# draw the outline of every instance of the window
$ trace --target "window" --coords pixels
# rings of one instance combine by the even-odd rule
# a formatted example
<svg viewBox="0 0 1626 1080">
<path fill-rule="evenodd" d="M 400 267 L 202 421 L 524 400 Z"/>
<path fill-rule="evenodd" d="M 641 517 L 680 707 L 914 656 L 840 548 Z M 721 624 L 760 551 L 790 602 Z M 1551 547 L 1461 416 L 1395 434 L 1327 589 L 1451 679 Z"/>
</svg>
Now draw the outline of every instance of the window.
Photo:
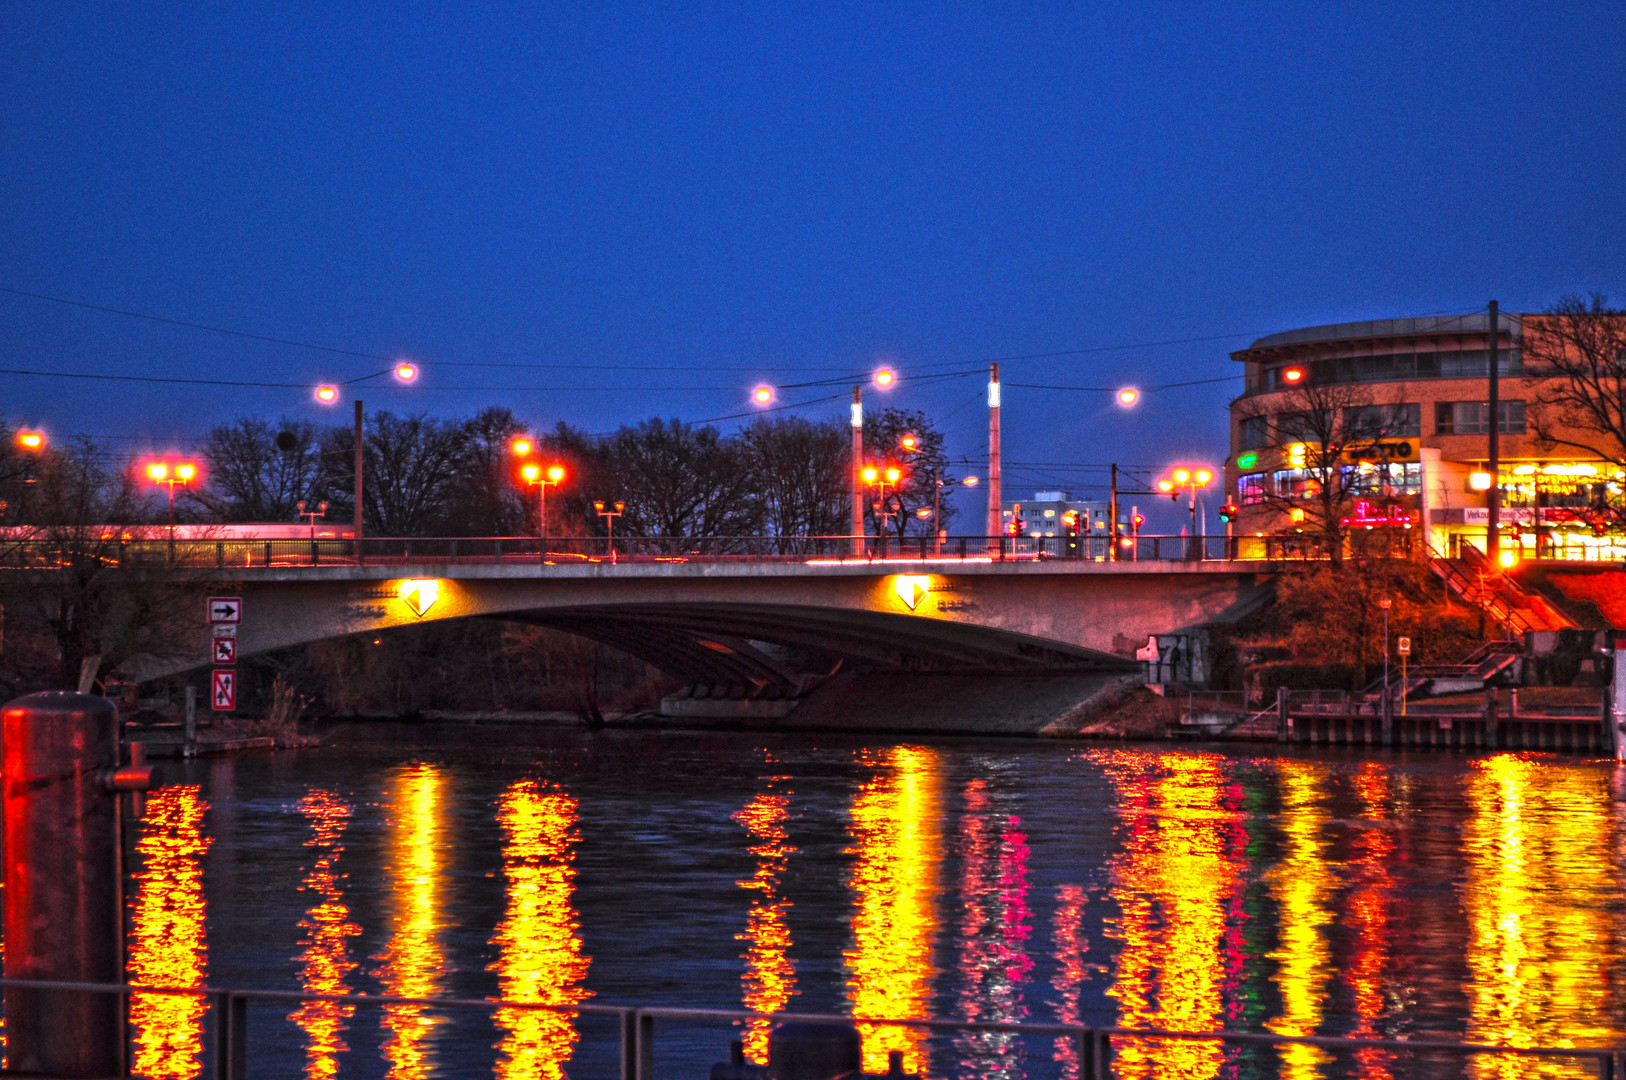
<svg viewBox="0 0 1626 1080">
<path fill-rule="evenodd" d="M 1290 412 L 1279 414 L 1276 418 L 1276 424 L 1279 437 L 1285 442 L 1321 442 L 1319 435 L 1320 424 L 1312 412 Z"/>
<path fill-rule="evenodd" d="M 1241 448 L 1245 450 L 1255 450 L 1269 446 L 1269 429 L 1268 418 L 1261 416 L 1243 418 L 1241 425 Z"/>
<path fill-rule="evenodd" d="M 1489 410 L 1487 402 L 1438 402 L 1435 411 L 1436 434 L 1489 434 Z M 1502 434 L 1523 434 L 1526 430 L 1526 417 L 1525 402 L 1521 400 L 1499 401 L 1498 416 L 1498 429 Z"/>
<path fill-rule="evenodd" d="M 1345 410 L 1345 437 L 1349 439 L 1365 439 L 1419 437 L 1421 433 L 1421 407 L 1419 403 L 1404 403 L 1395 405 L 1369 405 L 1350 407 Z"/>
<path fill-rule="evenodd" d="M 1320 492 L 1319 482 L 1303 469 L 1277 470 L 1273 475 L 1273 482 L 1276 495 L 1283 498 L 1311 498 Z"/>
<path fill-rule="evenodd" d="M 1264 502 L 1266 497 L 1265 480 L 1265 475 L 1261 473 L 1240 475 L 1238 479 L 1238 500 L 1241 505 L 1251 505 Z"/>
<path fill-rule="evenodd" d="M 1345 467 L 1346 482 L 1351 493 L 1358 495 L 1415 495 L 1421 491 L 1421 465 L 1417 463 L 1363 463 L 1362 465 Z"/>
</svg>

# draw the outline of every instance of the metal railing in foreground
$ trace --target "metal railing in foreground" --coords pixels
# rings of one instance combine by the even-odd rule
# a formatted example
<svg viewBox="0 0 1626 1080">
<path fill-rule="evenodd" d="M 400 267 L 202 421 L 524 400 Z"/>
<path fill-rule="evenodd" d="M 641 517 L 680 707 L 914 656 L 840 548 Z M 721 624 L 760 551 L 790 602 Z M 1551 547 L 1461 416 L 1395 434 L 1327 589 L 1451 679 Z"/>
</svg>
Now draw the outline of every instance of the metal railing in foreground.
<svg viewBox="0 0 1626 1080">
<path fill-rule="evenodd" d="M 1007 1035 L 1022 1038 L 1048 1038 L 1057 1053 L 1054 1060 L 1068 1059 L 1060 1073 L 1078 1080 L 1107 1080 L 1114 1075 L 1114 1059 L 1123 1056 L 1148 1057 L 1146 1043 L 1216 1044 L 1226 1053 L 1253 1047 L 1288 1054 L 1292 1047 L 1353 1055 L 1352 1066 L 1365 1076 L 1375 1055 L 1392 1066 L 1405 1057 L 1433 1056 L 1467 1061 L 1482 1056 L 1523 1059 L 1542 1064 L 1566 1060 L 1586 1064 L 1596 1071 L 1577 1073 L 1605 1080 L 1626 1080 L 1626 1048 L 1485 1044 L 1442 1039 L 1396 1039 L 1225 1031 L 1198 1032 L 1049 1023 L 971 1021 L 936 1018 L 905 1019 L 853 1017 L 831 1014 L 625 1006 L 582 1003 L 569 1005 L 496 999 L 339 994 L 204 987 L 190 988 L 0 979 L 5 990 L 117 994 L 127 1003 L 135 995 L 180 996 L 206 1000 L 213 1015 L 212 1055 L 214 1080 L 247 1080 L 250 1003 L 301 1005 L 319 1002 L 355 1008 L 419 1007 L 447 1011 L 496 1013 L 509 1010 L 614 1019 L 618 1031 L 620 1080 L 654 1080 L 656 1021 L 719 1026 L 788 1022 L 821 1023 L 953 1033 L 957 1035 Z"/>
<path fill-rule="evenodd" d="M 359 543 L 351 539 L 227 538 L 194 537 L 112 540 L 14 539 L 0 542 L 0 570 L 49 570 L 92 564 L 132 568 L 170 567 L 198 570 L 362 565 L 560 565 L 576 563 L 727 562 L 802 562 L 817 565 L 909 561 L 978 562 L 1069 561 L 1127 563 L 1244 560 L 1319 560 L 1319 552 L 1299 538 L 1142 535 L 1123 539 L 1113 560 L 1110 538 L 948 536 L 866 537 L 860 550 L 849 536 L 801 536 L 549 537 L 544 546 L 536 537 L 366 537 Z"/>
</svg>

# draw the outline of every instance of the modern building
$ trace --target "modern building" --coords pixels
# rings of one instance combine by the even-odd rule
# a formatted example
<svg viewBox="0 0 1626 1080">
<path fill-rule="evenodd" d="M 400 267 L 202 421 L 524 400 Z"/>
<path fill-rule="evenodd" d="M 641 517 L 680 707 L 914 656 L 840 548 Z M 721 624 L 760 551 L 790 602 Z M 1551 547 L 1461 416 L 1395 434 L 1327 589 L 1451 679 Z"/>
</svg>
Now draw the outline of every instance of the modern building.
<svg viewBox="0 0 1626 1080">
<path fill-rule="evenodd" d="M 1231 453 L 1225 468 L 1225 491 L 1239 511 L 1231 527 L 1238 538 L 1290 535 L 1304 528 L 1320 483 L 1305 466 L 1332 425 L 1341 441 L 1338 460 L 1349 523 L 1355 527 L 1411 529 L 1438 552 L 1455 551 L 1464 543 L 1485 549 L 1488 515 L 1490 317 L 1484 312 L 1468 316 L 1413 318 L 1319 326 L 1270 335 L 1231 355 L 1245 368 L 1245 392 L 1231 404 Z M 1595 509 L 1619 498 L 1623 476 L 1613 464 L 1569 446 L 1540 443 L 1531 429 L 1538 401 L 1551 376 L 1525 369 L 1521 346 L 1526 321 L 1537 327 L 1542 316 L 1502 314 L 1499 325 L 1499 453 L 1503 547 L 1516 543 L 1524 555 L 1611 560 L 1626 558 L 1626 539 Z"/>
<path fill-rule="evenodd" d="M 1057 490 L 1037 491 L 1031 500 L 1009 501 L 1003 503 L 1002 519 L 1005 535 L 1013 537 L 1014 550 L 1018 552 L 1048 551 L 1054 553 L 1061 551 L 1058 538 L 1065 539 L 1072 521 L 1077 521 L 1079 538 L 1095 541 L 1087 546 L 1086 552 L 1104 556 L 1110 539 L 1110 502 L 1105 500 L 1075 500 L 1069 492 Z M 1121 507 L 1119 524 L 1126 534 L 1129 529 Z M 1077 516 L 1069 520 L 1069 513 Z"/>
</svg>

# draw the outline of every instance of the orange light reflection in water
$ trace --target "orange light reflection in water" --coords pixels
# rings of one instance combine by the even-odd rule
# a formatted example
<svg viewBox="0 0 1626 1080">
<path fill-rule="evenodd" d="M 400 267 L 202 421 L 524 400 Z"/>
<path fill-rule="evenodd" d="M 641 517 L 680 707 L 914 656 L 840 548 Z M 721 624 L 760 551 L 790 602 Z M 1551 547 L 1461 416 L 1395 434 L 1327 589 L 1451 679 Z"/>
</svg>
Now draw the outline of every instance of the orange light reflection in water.
<svg viewBox="0 0 1626 1080">
<path fill-rule="evenodd" d="M 1396 846 L 1389 810 L 1389 784 L 1386 767 L 1375 762 L 1364 762 L 1355 776 L 1355 788 L 1361 807 L 1359 830 L 1353 840 L 1352 887 L 1343 904 L 1346 921 L 1354 933 L 1354 949 L 1347 976 L 1353 991 L 1356 1022 L 1349 1034 L 1358 1037 L 1385 1037 L 1378 1023 L 1385 1013 L 1384 982 L 1389 962 L 1390 915 L 1395 887 L 1390 869 Z M 1361 1080 L 1391 1080 L 1388 1053 L 1367 1047 L 1355 1052 Z"/>
<path fill-rule="evenodd" d="M 1621 1028 L 1603 1026 L 1614 1008 L 1610 1000 L 1610 943 L 1622 930 L 1609 908 L 1620 868 L 1612 853 L 1611 793 L 1603 770 L 1503 753 L 1476 761 L 1466 789 L 1471 814 L 1463 837 L 1467 871 L 1465 898 L 1469 923 L 1467 995 L 1470 1013 L 1467 1039 L 1512 1045 L 1619 1045 Z M 1472 1075 L 1480 1077 L 1544 1076 L 1595 1076 L 1596 1066 L 1573 1062 L 1482 1056 L 1474 1059 Z"/>
<path fill-rule="evenodd" d="M 501 952 L 490 968 L 498 973 L 500 995 L 508 1001 L 575 1006 L 592 994 L 583 985 L 592 960 L 583 954 L 578 914 L 573 905 L 574 855 L 577 843 L 578 803 L 574 796 L 526 780 L 511 785 L 500 802 L 498 817 L 504 836 L 503 856 L 508 896 L 507 912 L 491 940 Z M 499 1080 L 540 1077 L 561 1079 L 579 1037 L 575 1024 L 576 1012 L 509 1008 L 498 1009 L 494 1020 L 505 1033 L 495 1047 L 503 1053 L 495 1069 Z"/>
<path fill-rule="evenodd" d="M 965 788 L 966 811 L 961 820 L 957 845 L 962 861 L 959 957 L 961 1018 L 973 1021 L 1019 1022 L 1028 1016 L 1023 991 L 1032 963 L 1026 952 L 1026 940 L 1031 932 L 1031 912 L 1026 902 L 1029 849 L 1017 815 L 999 812 L 998 801 L 982 779 L 972 779 Z M 1018 1078 L 1022 1076 L 1022 1043 L 1016 1036 L 1001 1032 L 958 1033 L 954 1041 L 959 1055 L 958 1076 Z"/>
<path fill-rule="evenodd" d="M 1057 903 L 1053 918 L 1056 969 L 1050 982 L 1059 995 L 1055 1008 L 1057 1021 L 1066 1024 L 1080 1024 L 1082 987 L 1096 968 L 1086 962 L 1090 944 L 1083 932 L 1083 919 L 1087 898 L 1083 886 L 1063 885 L 1057 888 Z M 1077 1080 L 1079 1073 L 1078 1047 L 1075 1039 L 1059 1035 L 1055 1040 L 1053 1059 L 1061 1063 L 1062 1080 Z"/>
<path fill-rule="evenodd" d="M 788 795 L 773 792 L 773 784 L 790 778 L 776 777 L 769 779 L 769 790 L 760 793 L 732 817 L 747 829 L 753 842 L 748 850 L 758 859 L 753 877 L 737 882 L 739 887 L 753 891 L 746 931 L 735 938 L 747 943 L 742 981 L 744 1008 L 769 1014 L 784 1009 L 795 990 L 795 965 L 788 952 L 792 944 L 786 915 L 792 903 L 779 892 L 789 854 L 795 851 L 784 824 L 788 817 Z M 749 1020 L 742 1036 L 746 1055 L 751 1062 L 766 1064 L 768 1036 L 773 1024 L 765 1019 Z"/>
<path fill-rule="evenodd" d="M 1105 922 L 1106 933 L 1122 941 L 1110 995 L 1119 1001 L 1119 1025 L 1200 1032 L 1224 1027 L 1229 973 L 1236 968 L 1235 906 L 1241 888 L 1243 831 L 1235 794 L 1221 757 L 1170 752 L 1157 754 L 1129 751 L 1087 755 L 1103 764 L 1116 792 L 1122 850 L 1110 863 L 1110 893 L 1119 913 Z M 1225 1060 L 1224 1047 L 1211 1041 L 1115 1040 L 1115 1077 L 1215 1077 Z"/>
<path fill-rule="evenodd" d="M 141 869 L 135 876 L 137 891 L 132 907 L 132 925 L 127 970 L 131 982 L 168 987 L 199 987 L 205 984 L 207 953 L 201 859 L 210 846 L 201 829 L 207 805 L 201 798 L 198 784 L 162 788 L 147 796 L 136 850 L 141 858 Z M 130 1011 L 134 1048 L 133 1073 L 158 1080 L 189 1080 L 201 1074 L 202 1030 L 207 1001 L 199 996 L 132 994 Z"/>
<path fill-rule="evenodd" d="M 446 966 L 439 939 L 442 927 L 440 885 L 444 871 L 441 864 L 443 779 L 439 770 L 427 764 L 414 764 L 399 771 L 385 807 L 389 821 L 389 848 L 393 934 L 382 955 L 379 976 L 386 996 L 427 997 L 439 994 Z M 388 1035 L 383 1048 L 390 1080 L 424 1080 L 433 1068 L 427 1039 L 444 1018 L 426 1013 L 422 1005 L 394 1004 L 383 1007 L 383 1026 Z"/>
<path fill-rule="evenodd" d="M 1328 866 L 1333 858 L 1325 834 L 1328 818 L 1324 788 L 1326 767 L 1314 762 L 1283 760 L 1276 763 L 1281 785 L 1280 821 L 1286 843 L 1280 861 L 1265 875 L 1278 908 L 1278 946 L 1268 956 L 1279 964 L 1274 979 L 1281 997 L 1281 1013 L 1264 1024 L 1273 1033 L 1296 1036 L 1314 1034 L 1322 1020 L 1331 972 L 1331 953 L 1326 930 L 1335 919 L 1330 907 L 1336 884 Z M 1284 1044 L 1279 1048 L 1282 1077 L 1307 1078 L 1320 1076 L 1319 1066 L 1333 1060 L 1325 1050 L 1300 1044 Z"/>
<path fill-rule="evenodd" d="M 924 1017 L 929 1014 L 937 917 L 935 905 L 940 859 L 940 768 L 938 752 L 926 747 L 899 746 L 864 761 L 880 771 L 857 791 L 851 809 L 849 854 L 856 855 L 851 877 L 855 908 L 852 920 L 853 946 L 845 952 L 848 992 L 854 1015 L 884 1019 Z M 864 1072 L 885 1073 L 890 1050 L 902 1051 L 906 1072 L 927 1072 L 927 1038 L 923 1030 L 861 1023 Z"/>
<path fill-rule="evenodd" d="M 351 991 L 346 979 L 359 965 L 349 957 L 347 938 L 360 934 L 361 928 L 349 919 L 349 910 L 343 901 L 342 876 L 335 867 L 344 849 L 340 841 L 353 809 L 335 794 L 319 789 L 311 791 L 299 804 L 314 834 L 304 845 L 315 850 L 316 858 L 301 885 L 316 896 L 300 925 L 306 932 L 300 942 L 301 988 L 308 993 L 343 994 Z M 304 1003 L 287 1017 L 299 1025 L 307 1038 L 306 1076 L 311 1080 L 329 1080 L 337 1074 L 339 1054 L 349 1049 L 342 1037 L 355 1006 L 338 1002 L 313 1000 Z"/>
</svg>

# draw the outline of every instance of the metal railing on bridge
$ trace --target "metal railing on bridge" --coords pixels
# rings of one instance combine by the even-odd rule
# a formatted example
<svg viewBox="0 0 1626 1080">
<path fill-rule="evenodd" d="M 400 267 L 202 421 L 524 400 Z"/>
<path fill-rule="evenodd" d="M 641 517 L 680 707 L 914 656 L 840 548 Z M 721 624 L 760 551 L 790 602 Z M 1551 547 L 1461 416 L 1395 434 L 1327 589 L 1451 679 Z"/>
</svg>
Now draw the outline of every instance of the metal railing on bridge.
<svg viewBox="0 0 1626 1080">
<path fill-rule="evenodd" d="M 1096 1026 L 1072 1023 L 1038 1023 L 754 1012 L 742 1010 L 572 1004 L 490 998 L 422 997 L 189 987 L 185 988 L 0 979 L 9 1001 L 14 994 L 118 994 L 127 1013 L 132 999 L 183 998 L 197 1002 L 186 1038 L 165 1038 L 157 1053 L 174 1057 L 164 1075 L 199 1075 L 204 1048 L 212 1051 L 211 1080 L 244 1080 L 251 1074 L 265 1075 L 264 1049 L 299 1041 L 297 1018 L 312 1006 L 324 1008 L 335 1036 L 360 1009 L 412 1010 L 414 1015 L 482 1014 L 517 1031 L 525 1014 L 546 1013 L 570 1029 L 543 1033 L 558 1066 L 577 1057 L 577 1043 L 595 1048 L 621 1080 L 701 1076 L 705 1058 L 722 1058 L 728 1037 L 741 1029 L 790 1022 L 857 1026 L 865 1041 L 888 1029 L 912 1032 L 913 1058 L 906 1073 L 895 1051 L 887 1076 L 928 1076 L 939 1070 L 917 1071 L 920 1065 L 949 1052 L 1007 1058 L 1018 1076 L 1110 1080 L 1123 1064 L 1135 1075 L 1158 1075 L 1164 1057 L 1172 1071 L 1189 1071 L 1197 1054 L 1208 1058 L 1216 1075 L 1222 1064 L 1232 1064 L 1240 1075 L 1269 1075 L 1309 1060 L 1328 1072 L 1342 1064 L 1345 1076 L 1436 1076 L 1447 1063 L 1461 1067 L 1486 1056 L 1508 1065 L 1521 1060 L 1548 1076 L 1556 1066 L 1567 1075 L 1626 1080 L 1626 1048 L 1565 1045 L 1561 1038 L 1545 1044 L 1501 1045 L 1438 1037 L 1392 1038 Z M 657 1038 L 690 1059 L 674 1072 L 672 1057 L 657 1058 Z M 359 1047 L 334 1039 L 325 1048 L 330 1055 L 363 1053 Z M 470 1042 L 490 1046 L 490 1027 Z M 491 1071 L 503 1076 L 502 1061 L 492 1054 Z M 131 1040 L 141 1048 L 141 1031 Z"/>
<path fill-rule="evenodd" d="M 463 565 L 692 562 L 802 562 L 817 565 L 887 561 L 1010 562 L 1064 560 L 1125 563 L 1242 560 L 1314 560 L 1321 557 L 1313 544 L 1300 538 L 1142 535 L 1121 539 L 1115 554 L 1109 538 L 947 536 L 865 537 L 860 553 L 850 536 L 813 536 L 549 537 L 544 545 L 537 537 L 368 537 L 358 542 L 352 539 L 226 538 L 138 538 L 91 542 L 52 538 L 0 541 L 0 569 L 46 570 L 96 562 L 118 567 L 245 568 L 380 565 Z"/>
</svg>

